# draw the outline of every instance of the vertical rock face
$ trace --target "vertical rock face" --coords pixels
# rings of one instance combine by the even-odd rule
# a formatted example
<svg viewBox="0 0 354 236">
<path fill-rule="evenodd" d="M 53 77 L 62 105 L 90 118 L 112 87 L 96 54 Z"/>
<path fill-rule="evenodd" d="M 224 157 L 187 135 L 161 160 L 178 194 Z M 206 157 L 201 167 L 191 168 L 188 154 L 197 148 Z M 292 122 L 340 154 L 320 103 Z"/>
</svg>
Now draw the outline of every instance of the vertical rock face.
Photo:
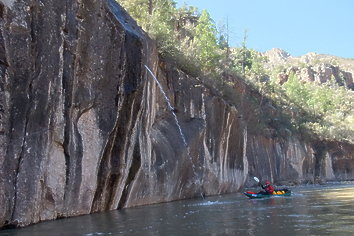
<svg viewBox="0 0 354 236">
<path fill-rule="evenodd" d="M 295 137 L 284 139 L 267 138 L 249 134 L 246 121 L 242 120 L 242 110 L 238 110 L 210 91 L 197 79 L 188 76 L 166 65 L 158 58 L 155 47 L 145 34 L 114 0 L 38 1 L 7 1 L 0 3 L 0 198 L 0 226 L 23 226 L 40 221 L 126 207 L 194 197 L 203 194 L 210 195 L 237 191 L 246 183 L 249 175 L 263 176 L 277 182 L 286 181 L 312 181 L 316 178 L 335 179 L 350 179 L 354 177 L 353 168 L 347 167 L 353 164 L 353 146 L 348 144 L 344 149 L 340 144 L 316 144 L 305 143 Z M 151 69 L 161 84 L 164 94 L 154 79 L 145 69 L 145 65 Z M 173 111 L 167 106 L 164 92 L 174 107 Z"/>
<path fill-rule="evenodd" d="M 135 149 L 137 140 L 135 131 L 143 95 L 142 70 L 140 66 L 147 62 L 144 53 L 148 52 L 145 35 L 114 1 L 17 1 L 10 6 L 1 4 L 0 48 L 1 52 L 1 131 L 0 135 L 1 145 L 0 225 L 8 224 L 23 225 L 48 219 L 90 213 L 99 181 L 98 174 L 105 170 L 102 163 L 109 163 L 108 167 L 118 172 L 120 166 L 125 166 L 129 171 L 130 151 Z M 117 173 L 117 179 L 124 184 L 122 173 Z M 112 180 L 112 184 L 119 184 Z"/>
</svg>

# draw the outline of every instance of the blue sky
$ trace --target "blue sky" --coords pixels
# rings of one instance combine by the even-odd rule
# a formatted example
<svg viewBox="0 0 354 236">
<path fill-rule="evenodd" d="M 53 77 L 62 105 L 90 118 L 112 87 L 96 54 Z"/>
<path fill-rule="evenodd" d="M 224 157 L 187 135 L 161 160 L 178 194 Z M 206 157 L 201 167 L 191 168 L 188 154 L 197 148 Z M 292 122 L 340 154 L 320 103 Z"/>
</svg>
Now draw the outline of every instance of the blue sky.
<svg viewBox="0 0 354 236">
<path fill-rule="evenodd" d="M 176 0 L 178 8 L 184 4 L 195 6 L 200 10 L 206 9 L 214 20 L 216 25 L 225 24 L 228 18 L 230 34 L 230 42 L 231 46 L 240 46 L 242 42 L 245 30 L 247 30 L 247 46 L 262 52 L 266 51 L 272 48 L 281 48 L 294 56 L 299 56 L 311 52 L 334 55 L 349 58 L 354 58 L 354 0 Z"/>
</svg>

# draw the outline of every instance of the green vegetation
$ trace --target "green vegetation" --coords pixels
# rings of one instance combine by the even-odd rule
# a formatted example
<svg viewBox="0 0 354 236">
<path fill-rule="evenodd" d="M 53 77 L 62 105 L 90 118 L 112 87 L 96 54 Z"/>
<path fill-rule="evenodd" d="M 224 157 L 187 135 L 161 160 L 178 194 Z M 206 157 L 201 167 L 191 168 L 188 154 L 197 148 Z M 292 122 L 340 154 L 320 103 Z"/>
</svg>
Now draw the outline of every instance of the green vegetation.
<svg viewBox="0 0 354 236">
<path fill-rule="evenodd" d="M 219 58 L 218 47 L 216 37 L 217 32 L 216 28 L 211 19 L 209 13 L 205 10 L 203 10 L 199 18 L 198 23 L 195 28 L 195 36 L 193 40 L 197 49 L 197 58 L 203 71 L 212 71 L 217 63 Z"/>
<path fill-rule="evenodd" d="M 188 73 L 195 75 L 200 75 L 201 71 L 206 74 L 214 72 L 216 67 L 220 67 L 219 63 L 222 55 L 222 51 L 219 46 L 217 39 L 217 29 L 208 12 L 205 10 L 200 13 L 195 7 L 183 6 L 177 10 L 176 5 L 172 0 L 120 0 L 119 3 L 125 8 L 144 30 L 148 32 L 151 37 L 156 40 L 161 54 L 166 57 L 171 57 L 179 63 L 179 67 L 183 69 Z"/>
<path fill-rule="evenodd" d="M 206 10 L 199 12 L 197 8 L 189 6 L 178 8 L 173 0 L 117 0 L 121 5 L 135 18 L 140 26 L 156 41 L 161 55 L 166 58 L 171 58 L 177 62 L 179 68 L 189 74 L 203 78 L 205 83 L 223 97 L 243 111 L 244 118 L 249 124 L 251 131 L 265 133 L 270 128 L 279 135 L 300 134 L 308 134 L 325 139 L 347 140 L 352 142 L 354 129 L 353 92 L 341 86 L 333 79 L 325 84 L 317 84 L 313 82 L 301 82 L 294 72 L 287 72 L 288 66 L 282 65 L 270 70 L 263 67 L 268 59 L 258 52 L 246 47 L 246 32 L 241 47 L 235 48 L 229 47 L 227 30 L 218 30 L 215 24 Z M 307 64 L 299 62 L 296 66 L 300 68 L 308 68 Z M 311 64 L 318 64 L 322 63 L 319 59 L 315 59 Z M 284 80 L 279 81 L 279 74 L 283 74 Z M 245 109 L 246 106 L 250 114 L 246 114 Z"/>
<path fill-rule="evenodd" d="M 353 91 L 345 89 L 345 86 L 339 86 L 333 79 L 324 84 L 316 84 L 312 82 L 303 83 L 294 74 L 290 74 L 288 81 L 284 84 L 282 88 L 289 99 L 287 102 L 290 108 L 299 107 L 307 113 L 298 115 L 297 125 L 298 125 L 312 132 L 324 139 L 332 139 L 353 141 L 354 123 L 353 116 L 354 118 L 353 106 L 354 100 Z M 301 120 L 299 120 L 300 115 L 302 115 Z"/>
</svg>

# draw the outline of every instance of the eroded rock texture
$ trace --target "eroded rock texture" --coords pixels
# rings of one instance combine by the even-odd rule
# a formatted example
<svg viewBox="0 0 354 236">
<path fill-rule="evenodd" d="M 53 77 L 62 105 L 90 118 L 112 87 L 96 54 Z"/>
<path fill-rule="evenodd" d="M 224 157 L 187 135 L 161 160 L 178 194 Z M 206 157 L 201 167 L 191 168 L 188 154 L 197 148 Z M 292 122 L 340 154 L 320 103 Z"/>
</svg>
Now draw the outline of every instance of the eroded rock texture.
<svg viewBox="0 0 354 236">
<path fill-rule="evenodd" d="M 103 209 L 112 209 L 116 208 L 124 189 L 133 159 L 139 152 L 138 126 L 141 118 L 145 76 L 141 67 L 144 63 L 148 63 L 146 57 L 148 41 L 144 34 L 114 1 L 56 1 L 19 1 L 14 3 L 11 8 L 2 5 L 1 32 L 1 133 L 1 207 L 0 224 L 16 224 L 23 225 L 48 219 L 90 213 L 93 209 L 94 198 L 101 199 L 97 188 L 105 173 L 109 173 L 109 186 L 115 186 L 117 190 L 109 192 L 110 199 Z"/>
<path fill-rule="evenodd" d="M 328 179 L 353 179 L 353 151 L 353 145 L 305 143 L 295 137 L 277 139 L 249 134 L 247 121 L 242 118 L 244 111 L 229 104 L 214 94 L 197 79 L 192 78 L 165 64 L 159 59 L 154 45 L 145 34 L 114 0 L 74 0 L 56 1 L 21 0 L 0 2 L 0 212 L 0 226 L 23 226 L 41 221 L 101 211 L 200 196 L 238 191 L 247 181 L 249 175 L 263 176 L 277 182 L 286 181 L 312 181 L 317 178 Z M 172 112 L 152 75 L 147 72 L 145 65 L 149 67 L 157 77 L 175 109 Z M 173 112 L 177 117 L 182 133 L 178 127 Z"/>
</svg>

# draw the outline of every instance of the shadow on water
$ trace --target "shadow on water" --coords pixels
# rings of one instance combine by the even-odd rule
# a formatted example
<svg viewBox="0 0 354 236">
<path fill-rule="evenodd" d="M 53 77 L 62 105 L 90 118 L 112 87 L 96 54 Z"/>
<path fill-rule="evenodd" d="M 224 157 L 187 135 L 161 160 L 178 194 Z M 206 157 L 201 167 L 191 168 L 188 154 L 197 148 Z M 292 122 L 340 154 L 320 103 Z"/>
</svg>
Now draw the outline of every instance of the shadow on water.
<svg viewBox="0 0 354 236">
<path fill-rule="evenodd" d="M 265 199 L 248 199 L 240 193 L 221 196 L 209 197 L 202 199 L 180 201 L 121 210 L 42 223 L 21 229 L 0 231 L 0 235 L 137 235 L 335 235 L 354 235 L 354 184 L 345 185 L 309 186 L 296 187 L 292 189 L 294 193 L 291 197 L 277 197 Z"/>
</svg>

